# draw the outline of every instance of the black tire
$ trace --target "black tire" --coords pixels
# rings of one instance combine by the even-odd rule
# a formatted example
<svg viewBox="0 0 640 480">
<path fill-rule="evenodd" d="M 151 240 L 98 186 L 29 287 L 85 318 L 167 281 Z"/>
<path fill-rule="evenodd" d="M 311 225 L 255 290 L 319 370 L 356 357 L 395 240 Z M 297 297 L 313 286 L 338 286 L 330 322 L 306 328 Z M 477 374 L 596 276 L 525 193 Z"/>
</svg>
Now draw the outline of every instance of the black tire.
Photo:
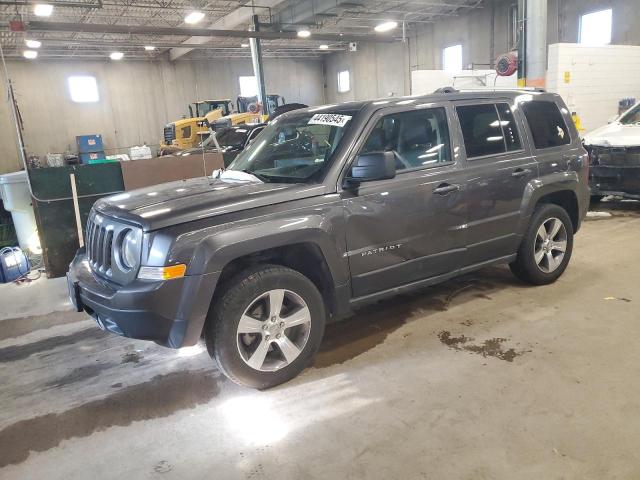
<svg viewBox="0 0 640 480">
<path fill-rule="evenodd" d="M 215 300 L 206 323 L 205 338 L 209 354 L 215 360 L 223 374 L 239 385 L 260 389 L 266 389 L 283 383 L 295 377 L 309 365 L 318 349 L 322 340 L 325 324 L 325 310 L 322 297 L 315 285 L 307 277 L 296 271 L 285 267 L 273 265 L 258 265 L 242 271 L 223 286 L 223 292 Z M 238 330 L 240 319 L 247 309 L 261 296 L 274 289 L 285 289 L 300 297 L 309 309 L 311 321 L 305 335 L 306 341 L 298 356 L 288 364 L 274 371 L 263 371 L 252 368 L 242 356 Z M 284 361 L 284 353 L 276 346 L 269 346 L 271 356 L 281 354 Z M 260 342 L 264 341 L 264 333 L 257 333 L 253 336 Z M 266 318 L 263 323 L 267 323 L 270 318 Z"/>
<path fill-rule="evenodd" d="M 603 195 L 591 195 L 590 198 L 590 203 L 592 204 L 596 204 L 602 201 L 604 197 Z"/>
<path fill-rule="evenodd" d="M 518 250 L 516 260 L 509 265 L 514 275 L 525 282 L 536 285 L 545 285 L 555 282 L 565 270 L 571 258 L 573 243 L 573 226 L 567 211 L 555 204 L 541 204 L 535 209 L 524 237 Z M 537 232 L 543 224 L 553 218 L 560 220 L 566 232 L 566 248 L 562 259 L 553 271 L 546 272 L 536 263 L 535 254 Z"/>
</svg>

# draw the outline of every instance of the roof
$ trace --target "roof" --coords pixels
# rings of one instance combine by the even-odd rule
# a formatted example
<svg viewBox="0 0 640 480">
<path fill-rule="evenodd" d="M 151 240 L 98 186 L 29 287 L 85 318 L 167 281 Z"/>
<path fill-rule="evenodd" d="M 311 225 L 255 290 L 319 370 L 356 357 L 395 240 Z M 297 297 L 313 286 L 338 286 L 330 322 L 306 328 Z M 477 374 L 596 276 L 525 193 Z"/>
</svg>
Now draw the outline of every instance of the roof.
<svg viewBox="0 0 640 480">
<path fill-rule="evenodd" d="M 544 91 L 540 89 L 526 88 L 514 89 L 485 89 L 472 89 L 456 90 L 449 93 L 431 93 L 431 94 L 381 98 L 364 101 L 355 101 L 312 107 L 305 109 L 297 110 L 291 113 L 300 112 L 316 112 L 321 113 L 325 112 L 336 113 L 354 112 L 368 109 L 377 110 L 381 108 L 393 107 L 399 105 L 405 105 L 434 102 L 446 100 L 450 101 L 498 98 L 503 98 L 514 99 L 523 95 L 556 95 Z"/>
</svg>

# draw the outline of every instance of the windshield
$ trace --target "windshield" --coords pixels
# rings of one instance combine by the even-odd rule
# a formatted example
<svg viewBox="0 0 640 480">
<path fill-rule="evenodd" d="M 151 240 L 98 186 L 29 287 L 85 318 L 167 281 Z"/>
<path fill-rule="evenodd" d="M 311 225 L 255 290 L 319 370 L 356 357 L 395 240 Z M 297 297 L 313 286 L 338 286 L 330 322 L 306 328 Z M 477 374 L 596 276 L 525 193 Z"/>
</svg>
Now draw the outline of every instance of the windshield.
<svg viewBox="0 0 640 480">
<path fill-rule="evenodd" d="M 633 107 L 622 116 L 619 120 L 621 124 L 627 125 L 640 124 L 640 103 L 639 103 Z"/>
<path fill-rule="evenodd" d="M 305 112 L 275 119 L 262 131 L 254 142 L 238 156 L 228 169 L 252 174 L 264 182 L 295 183 L 315 182 L 321 179 L 331 163 L 333 155 L 356 112 L 343 112 L 339 114 Z"/>
</svg>

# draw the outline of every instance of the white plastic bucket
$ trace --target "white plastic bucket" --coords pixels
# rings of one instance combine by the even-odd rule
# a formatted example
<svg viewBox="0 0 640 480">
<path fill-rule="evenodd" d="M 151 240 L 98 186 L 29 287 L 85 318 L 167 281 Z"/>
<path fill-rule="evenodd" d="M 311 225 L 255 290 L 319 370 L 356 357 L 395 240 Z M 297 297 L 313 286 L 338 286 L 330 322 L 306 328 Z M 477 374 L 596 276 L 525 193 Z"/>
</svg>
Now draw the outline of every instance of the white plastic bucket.
<svg viewBox="0 0 640 480">
<path fill-rule="evenodd" d="M 36 253 L 40 248 L 35 217 L 30 194 L 27 175 L 26 171 L 20 171 L 7 174 L 0 175 L 0 195 L 4 205 L 4 209 L 11 213 L 19 244 L 23 250 L 28 249 Z"/>
</svg>

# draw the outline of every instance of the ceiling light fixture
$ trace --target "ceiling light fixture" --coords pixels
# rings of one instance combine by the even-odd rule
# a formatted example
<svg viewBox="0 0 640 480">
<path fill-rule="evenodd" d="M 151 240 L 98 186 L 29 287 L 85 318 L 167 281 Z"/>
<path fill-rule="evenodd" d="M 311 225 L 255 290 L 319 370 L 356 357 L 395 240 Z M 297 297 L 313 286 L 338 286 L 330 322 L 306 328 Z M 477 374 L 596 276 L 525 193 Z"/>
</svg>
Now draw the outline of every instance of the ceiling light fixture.
<svg viewBox="0 0 640 480">
<path fill-rule="evenodd" d="M 23 52 L 23 56 L 28 59 L 33 59 L 37 58 L 38 54 L 38 52 L 34 50 L 26 50 Z"/>
<path fill-rule="evenodd" d="M 387 21 L 380 24 L 379 24 L 374 28 L 376 32 L 386 32 L 395 29 L 398 25 L 399 24 L 395 21 Z"/>
<path fill-rule="evenodd" d="M 154 46 L 146 46 L 143 48 L 147 51 L 153 51 L 157 48 Z"/>
<path fill-rule="evenodd" d="M 303 38 L 307 38 L 311 36 L 311 32 L 307 29 L 300 29 L 302 30 L 298 30 L 297 33 L 298 37 Z"/>
<path fill-rule="evenodd" d="M 185 23 L 190 24 L 195 24 L 201 21 L 205 16 L 206 15 L 202 12 L 198 11 L 194 11 L 186 15 L 184 19 Z"/>
<path fill-rule="evenodd" d="M 124 54 L 121 52 L 112 52 L 110 55 L 111 60 L 120 60 L 123 58 Z"/>
<path fill-rule="evenodd" d="M 323 50 L 327 50 L 329 47 L 328 45 L 324 44 L 323 44 L 319 46 L 319 49 Z"/>
<path fill-rule="evenodd" d="M 31 49 L 36 49 L 40 47 L 41 46 L 41 42 L 36 40 L 25 40 L 26 46 Z"/>
<path fill-rule="evenodd" d="M 51 15 L 53 10 L 53 5 L 47 4 L 36 4 L 34 7 L 34 14 L 37 16 L 43 17 L 47 17 Z"/>
</svg>

